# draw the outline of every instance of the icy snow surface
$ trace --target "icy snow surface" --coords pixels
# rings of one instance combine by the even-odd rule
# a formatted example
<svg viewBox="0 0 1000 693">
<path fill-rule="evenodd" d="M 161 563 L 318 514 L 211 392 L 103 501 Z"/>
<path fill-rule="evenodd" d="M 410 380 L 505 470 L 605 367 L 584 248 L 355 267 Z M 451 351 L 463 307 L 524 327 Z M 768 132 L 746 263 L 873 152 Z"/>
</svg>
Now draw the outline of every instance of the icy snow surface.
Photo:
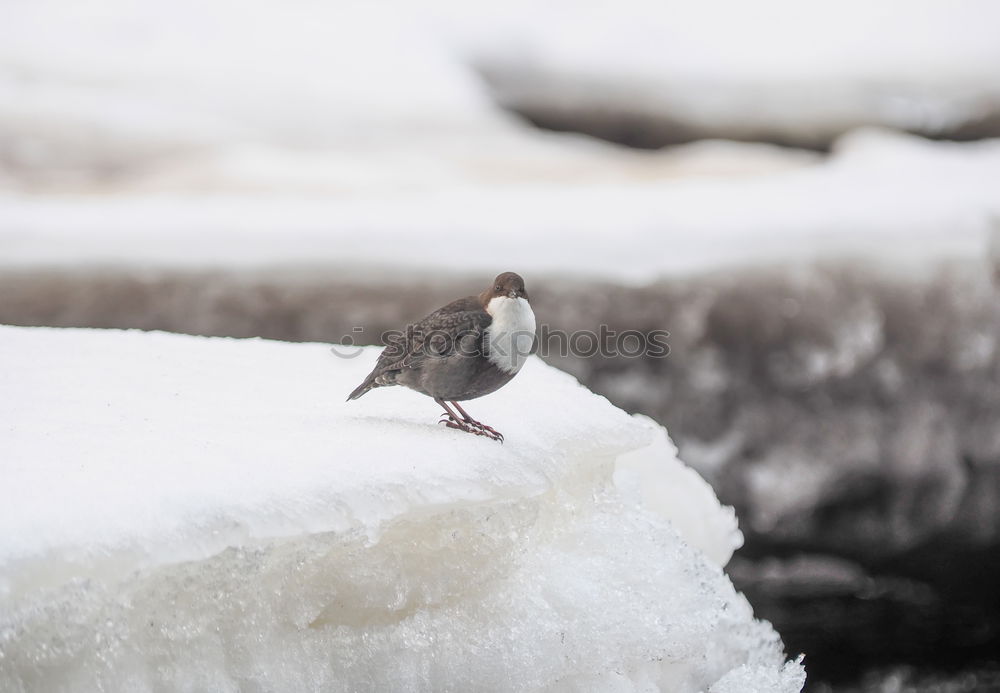
<svg viewBox="0 0 1000 693">
<path fill-rule="evenodd" d="M 731 511 L 721 508 L 703 481 L 680 464 L 663 431 L 618 409 L 533 357 L 509 387 L 468 405 L 472 412 L 508 435 L 505 445 L 438 426 L 435 403 L 410 391 L 386 388 L 347 405 L 342 399 L 373 365 L 376 349 L 350 359 L 335 358 L 327 345 L 204 338 L 157 333 L 0 327 L 0 625 L 0 690 L 117 690 L 528 690 L 799 691 L 804 678 L 800 664 L 785 661 L 777 634 L 757 620 L 719 567 L 740 540 Z"/>
</svg>

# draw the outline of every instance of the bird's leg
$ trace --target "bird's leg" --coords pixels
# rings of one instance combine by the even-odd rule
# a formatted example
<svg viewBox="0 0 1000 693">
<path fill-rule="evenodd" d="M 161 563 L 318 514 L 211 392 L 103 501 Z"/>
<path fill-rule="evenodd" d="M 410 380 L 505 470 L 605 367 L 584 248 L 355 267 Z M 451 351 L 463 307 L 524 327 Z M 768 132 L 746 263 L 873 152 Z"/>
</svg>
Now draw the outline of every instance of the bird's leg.
<svg viewBox="0 0 1000 693">
<path fill-rule="evenodd" d="M 459 424 L 463 423 L 461 417 L 450 408 L 445 401 L 435 398 L 435 401 L 441 405 L 445 410 L 446 413 L 441 415 L 441 419 L 448 418 L 445 420 L 439 420 L 439 423 L 445 423 L 452 427 L 460 427 L 450 424 Z"/>
<path fill-rule="evenodd" d="M 450 408 L 445 401 L 435 398 L 435 400 L 444 408 L 446 413 L 442 415 L 442 420 L 438 421 L 449 427 L 479 435 L 486 435 L 464 422 L 463 419 Z"/>
<path fill-rule="evenodd" d="M 451 403 L 462 416 L 462 421 L 466 424 L 481 431 L 484 434 L 503 443 L 504 436 L 500 433 L 491 427 L 473 419 L 457 402 L 453 401 Z"/>
<path fill-rule="evenodd" d="M 482 425 L 472 420 L 466 414 L 461 416 L 453 411 L 444 400 L 434 398 L 444 409 L 446 413 L 441 416 L 445 420 L 438 421 L 449 427 L 453 428 L 477 435 L 485 436 L 502 442 L 502 436 L 490 428 L 488 432 Z"/>
</svg>

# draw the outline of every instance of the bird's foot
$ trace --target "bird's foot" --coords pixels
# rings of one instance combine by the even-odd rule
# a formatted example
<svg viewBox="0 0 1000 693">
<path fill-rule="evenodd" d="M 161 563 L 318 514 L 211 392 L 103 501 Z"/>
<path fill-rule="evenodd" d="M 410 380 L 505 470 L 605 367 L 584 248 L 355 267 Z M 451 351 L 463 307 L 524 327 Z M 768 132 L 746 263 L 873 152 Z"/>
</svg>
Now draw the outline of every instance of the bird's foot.
<svg viewBox="0 0 1000 693">
<path fill-rule="evenodd" d="M 465 424 L 481 432 L 480 434 L 487 436 L 502 443 L 504 439 L 504 436 L 493 428 L 487 425 L 469 418 L 464 420 Z"/>
<path fill-rule="evenodd" d="M 484 436 L 502 443 L 504 439 L 503 435 L 491 427 L 471 419 L 457 419 L 449 414 L 445 413 L 438 422 L 444 424 L 450 428 L 452 428 L 477 435 Z"/>
</svg>

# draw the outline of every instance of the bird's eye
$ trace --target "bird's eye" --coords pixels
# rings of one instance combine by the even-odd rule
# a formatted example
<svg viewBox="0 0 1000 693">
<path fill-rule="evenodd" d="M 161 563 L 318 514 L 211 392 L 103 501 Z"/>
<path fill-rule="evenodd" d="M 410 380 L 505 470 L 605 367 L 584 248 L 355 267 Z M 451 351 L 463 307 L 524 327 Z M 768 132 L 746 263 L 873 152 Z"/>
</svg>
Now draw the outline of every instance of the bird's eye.
<svg viewBox="0 0 1000 693">
<path fill-rule="evenodd" d="M 495 291 L 499 292 L 502 291 L 502 287 L 500 285 L 496 285 L 498 286 L 495 286 Z"/>
</svg>

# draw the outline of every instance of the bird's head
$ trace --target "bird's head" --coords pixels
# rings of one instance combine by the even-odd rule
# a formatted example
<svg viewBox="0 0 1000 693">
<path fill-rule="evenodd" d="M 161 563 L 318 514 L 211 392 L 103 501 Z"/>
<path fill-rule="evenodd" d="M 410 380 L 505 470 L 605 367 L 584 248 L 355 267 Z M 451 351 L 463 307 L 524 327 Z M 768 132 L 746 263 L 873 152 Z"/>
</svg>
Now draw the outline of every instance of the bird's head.
<svg viewBox="0 0 1000 693">
<path fill-rule="evenodd" d="M 509 298 L 513 299 L 522 298 L 527 301 L 528 297 L 522 277 L 515 273 L 511 272 L 506 272 L 497 276 L 491 284 L 485 291 L 480 294 L 480 300 L 483 306 L 488 306 L 491 300 L 495 298 Z"/>
</svg>

